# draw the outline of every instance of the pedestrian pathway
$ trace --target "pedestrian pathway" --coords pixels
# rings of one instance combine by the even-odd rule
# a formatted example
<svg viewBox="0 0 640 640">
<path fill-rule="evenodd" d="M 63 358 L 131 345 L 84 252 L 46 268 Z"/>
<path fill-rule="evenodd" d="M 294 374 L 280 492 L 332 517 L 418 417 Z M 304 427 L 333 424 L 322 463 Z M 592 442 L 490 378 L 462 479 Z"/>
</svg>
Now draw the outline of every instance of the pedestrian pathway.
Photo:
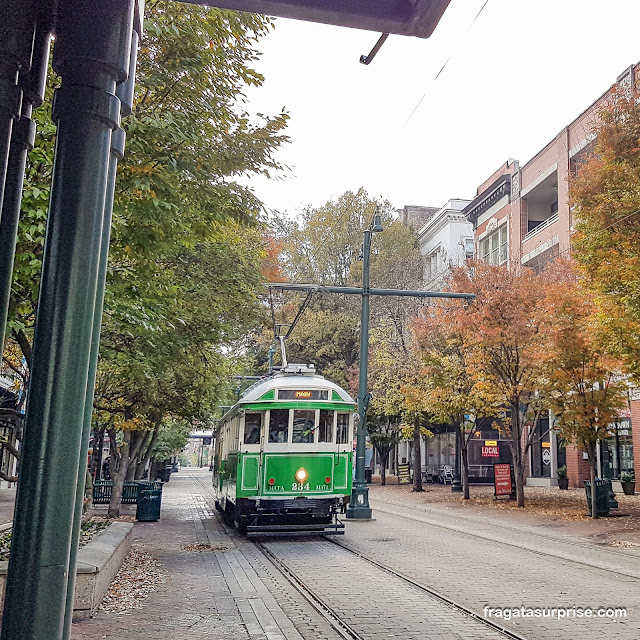
<svg viewBox="0 0 640 640">
<path fill-rule="evenodd" d="M 172 475 L 170 483 L 164 485 L 161 520 L 154 523 L 136 523 L 134 530 L 134 544 L 137 549 L 150 553 L 160 562 L 166 581 L 143 601 L 140 608 L 124 614 L 99 612 L 95 618 L 75 623 L 72 630 L 72 640 L 93 640 L 97 638 L 112 640 L 166 640 L 243 640 L 313 640 L 317 639 L 336 640 L 337 634 L 323 630 L 322 618 L 256 551 L 253 545 L 225 527 L 212 511 L 213 504 L 206 488 L 211 481 L 210 474 L 195 470 Z M 203 545 L 210 545 L 210 551 L 188 550 Z"/>
<path fill-rule="evenodd" d="M 16 491 L 15 487 L 8 489 L 0 489 L 0 531 L 8 526 L 12 523 L 14 508 Z"/>
</svg>

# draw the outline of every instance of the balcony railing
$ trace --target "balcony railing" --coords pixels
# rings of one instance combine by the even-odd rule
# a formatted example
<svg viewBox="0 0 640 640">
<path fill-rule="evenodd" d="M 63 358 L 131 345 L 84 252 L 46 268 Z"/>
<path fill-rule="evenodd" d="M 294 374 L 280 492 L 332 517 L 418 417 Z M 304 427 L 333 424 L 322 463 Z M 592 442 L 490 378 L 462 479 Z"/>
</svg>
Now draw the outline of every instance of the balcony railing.
<svg viewBox="0 0 640 640">
<path fill-rule="evenodd" d="M 525 241 L 534 236 L 545 229 L 550 226 L 558 220 L 558 213 L 555 213 L 534 228 L 526 233 L 523 239 Z"/>
</svg>

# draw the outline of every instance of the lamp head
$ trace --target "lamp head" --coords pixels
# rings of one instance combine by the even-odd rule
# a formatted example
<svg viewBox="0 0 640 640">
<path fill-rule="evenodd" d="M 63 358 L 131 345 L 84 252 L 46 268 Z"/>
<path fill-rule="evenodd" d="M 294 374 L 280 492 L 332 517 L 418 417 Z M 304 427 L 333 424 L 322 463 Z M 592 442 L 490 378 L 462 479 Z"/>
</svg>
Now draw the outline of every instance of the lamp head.
<svg viewBox="0 0 640 640">
<path fill-rule="evenodd" d="M 381 222 L 381 217 L 377 211 L 377 209 L 375 215 L 374 213 L 373 224 L 370 231 L 375 232 L 382 232 L 383 228 Z"/>
</svg>

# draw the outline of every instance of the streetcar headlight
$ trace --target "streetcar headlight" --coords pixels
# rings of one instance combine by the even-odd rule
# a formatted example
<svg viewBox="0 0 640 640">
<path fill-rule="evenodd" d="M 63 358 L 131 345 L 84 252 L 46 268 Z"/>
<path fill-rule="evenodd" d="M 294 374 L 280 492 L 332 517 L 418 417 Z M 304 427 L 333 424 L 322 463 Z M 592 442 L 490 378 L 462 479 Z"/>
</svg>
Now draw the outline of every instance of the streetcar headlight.
<svg viewBox="0 0 640 640">
<path fill-rule="evenodd" d="M 301 483 L 305 481 L 306 480 L 308 475 L 305 469 L 301 468 L 296 471 L 295 476 L 296 480 Z"/>
</svg>

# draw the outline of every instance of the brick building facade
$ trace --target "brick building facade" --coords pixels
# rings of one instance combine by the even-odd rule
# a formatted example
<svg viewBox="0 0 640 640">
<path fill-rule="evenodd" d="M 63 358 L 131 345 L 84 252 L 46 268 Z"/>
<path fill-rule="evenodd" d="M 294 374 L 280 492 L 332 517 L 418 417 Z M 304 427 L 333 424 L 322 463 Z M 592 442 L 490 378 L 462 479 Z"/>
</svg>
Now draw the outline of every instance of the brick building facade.
<svg viewBox="0 0 640 640">
<path fill-rule="evenodd" d="M 600 111 L 606 104 L 616 86 L 640 95 L 640 63 L 626 69 L 618 78 L 616 83 L 560 132 L 530 160 L 521 167 L 516 159 L 507 161 L 479 186 L 473 199 L 463 210 L 473 224 L 475 232 L 476 257 L 492 264 L 505 264 L 512 268 L 523 266 L 539 271 L 551 260 L 569 253 L 573 224 L 569 202 L 569 178 L 593 147 L 594 136 L 592 130 Z M 554 432 L 545 443 L 552 453 L 536 452 L 529 460 L 529 484 L 555 484 L 557 469 L 565 460 L 571 487 L 579 487 L 589 476 L 589 465 L 581 450 L 567 443 L 565 451 Z M 604 442 L 598 454 L 599 471 L 606 476 L 608 472 L 616 476 L 622 470 L 629 469 L 631 449 L 640 452 L 640 394 L 631 403 L 631 423 L 637 425 L 636 429 L 626 429 L 622 423 L 616 425 L 615 440 Z M 640 478 L 640 454 L 634 465 Z M 540 470 L 538 455 L 545 466 Z"/>
</svg>

